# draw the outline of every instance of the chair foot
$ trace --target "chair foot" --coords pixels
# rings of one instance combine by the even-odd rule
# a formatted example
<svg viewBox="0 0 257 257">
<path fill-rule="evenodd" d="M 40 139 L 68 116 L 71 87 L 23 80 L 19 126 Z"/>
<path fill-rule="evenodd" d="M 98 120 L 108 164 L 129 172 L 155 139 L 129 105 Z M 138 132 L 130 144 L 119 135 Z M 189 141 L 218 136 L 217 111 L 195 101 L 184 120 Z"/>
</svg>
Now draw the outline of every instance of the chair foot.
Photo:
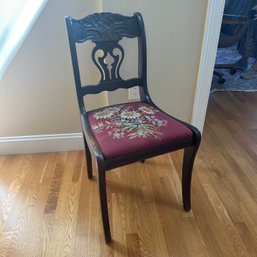
<svg viewBox="0 0 257 257">
<path fill-rule="evenodd" d="M 102 220 L 103 227 L 105 238 L 106 244 L 111 243 L 111 235 L 109 221 L 108 208 L 107 204 L 106 185 L 105 171 L 101 169 L 98 168 L 98 185 L 99 191 L 100 205 Z"/>
<path fill-rule="evenodd" d="M 107 237 L 105 237 L 105 240 L 106 244 L 110 244 L 112 241 L 111 236 Z"/>
<path fill-rule="evenodd" d="M 185 212 L 189 212 L 191 209 L 191 204 L 189 199 L 189 203 L 185 202 L 183 202 L 183 207 Z"/>
<path fill-rule="evenodd" d="M 198 139 L 199 142 L 196 143 L 196 145 L 191 147 L 185 148 L 184 153 L 183 165 L 182 176 L 182 188 L 183 204 L 184 210 L 188 212 L 189 211 L 191 210 L 191 184 L 192 172 L 195 158 L 200 142 L 200 136 Z"/>
<path fill-rule="evenodd" d="M 90 151 L 84 135 L 84 132 L 83 134 L 84 143 L 85 149 L 85 155 L 87 166 L 87 174 L 89 179 L 92 179 L 92 159 Z"/>
</svg>

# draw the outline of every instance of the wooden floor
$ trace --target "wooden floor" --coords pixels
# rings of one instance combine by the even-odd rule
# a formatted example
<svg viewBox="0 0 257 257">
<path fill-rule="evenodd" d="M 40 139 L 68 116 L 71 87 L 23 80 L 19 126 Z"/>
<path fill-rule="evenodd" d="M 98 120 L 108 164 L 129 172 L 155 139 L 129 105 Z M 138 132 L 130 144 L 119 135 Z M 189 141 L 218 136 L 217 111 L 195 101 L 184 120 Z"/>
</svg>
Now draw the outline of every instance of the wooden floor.
<svg viewBox="0 0 257 257">
<path fill-rule="evenodd" d="M 60 256 L 83 257 L 127 256 L 132 257 L 143 256 L 164 257 L 168 256 L 179 257 L 210 257 L 257 256 L 257 93 L 215 93 L 211 95 L 202 144 L 196 160 L 192 184 L 192 212 L 186 213 L 182 210 L 181 187 L 181 161 L 182 151 L 147 160 L 145 164 L 138 163 L 108 172 L 107 177 L 108 199 L 113 243 L 109 246 L 105 244 L 100 219 L 97 186 L 96 180 L 90 181 L 86 178 L 84 155 L 82 151 L 0 157 L 0 257 L 7 257 L 55 257 Z"/>
</svg>

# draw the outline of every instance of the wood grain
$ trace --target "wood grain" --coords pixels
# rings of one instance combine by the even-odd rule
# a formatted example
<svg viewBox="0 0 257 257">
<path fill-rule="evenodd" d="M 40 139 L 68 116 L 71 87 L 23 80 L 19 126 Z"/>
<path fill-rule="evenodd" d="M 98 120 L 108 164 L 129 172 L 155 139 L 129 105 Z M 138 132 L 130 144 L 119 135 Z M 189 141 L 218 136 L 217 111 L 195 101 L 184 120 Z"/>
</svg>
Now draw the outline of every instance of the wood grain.
<svg viewBox="0 0 257 257">
<path fill-rule="evenodd" d="M 92 181 L 87 179 L 85 159 L 83 151 L 5 156 L 0 156 L 0 257 L 54 257 L 58 256 L 85 257 L 125 256 L 132 257 L 143 256 L 164 257 L 168 256 L 181 257 L 231 257 L 236 256 L 257 257 L 257 179 L 256 167 L 257 159 L 257 93 L 216 93 L 210 97 L 202 143 L 195 164 L 192 183 L 192 209 L 189 213 L 183 212 L 181 189 L 181 169 L 183 150 L 147 160 L 143 163 L 137 163 L 107 172 L 107 185 L 108 205 L 113 241 L 111 245 L 105 245 L 100 215 L 98 193 L 95 173 Z"/>
</svg>

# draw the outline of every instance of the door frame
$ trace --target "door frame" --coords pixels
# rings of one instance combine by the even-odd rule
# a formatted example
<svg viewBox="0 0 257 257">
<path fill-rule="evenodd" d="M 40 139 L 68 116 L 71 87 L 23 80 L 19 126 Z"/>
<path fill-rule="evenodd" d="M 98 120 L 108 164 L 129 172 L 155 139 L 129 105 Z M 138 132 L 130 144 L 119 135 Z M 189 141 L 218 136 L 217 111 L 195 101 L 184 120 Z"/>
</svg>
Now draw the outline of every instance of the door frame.
<svg viewBox="0 0 257 257">
<path fill-rule="evenodd" d="M 204 33 L 201 54 L 195 94 L 191 123 L 197 127 L 201 131 L 203 131 L 210 90 L 217 50 L 218 43 L 223 14 L 225 2 L 225 0 L 209 0 L 207 6 L 206 19 L 204 29 Z"/>
</svg>

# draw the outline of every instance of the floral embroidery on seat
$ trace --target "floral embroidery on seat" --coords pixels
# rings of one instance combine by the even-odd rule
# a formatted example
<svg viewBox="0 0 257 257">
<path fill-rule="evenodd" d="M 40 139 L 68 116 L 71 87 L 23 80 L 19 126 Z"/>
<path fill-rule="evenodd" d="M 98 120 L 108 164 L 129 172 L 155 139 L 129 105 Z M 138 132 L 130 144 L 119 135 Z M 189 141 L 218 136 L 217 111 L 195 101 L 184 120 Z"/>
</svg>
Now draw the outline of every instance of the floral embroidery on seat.
<svg viewBox="0 0 257 257">
<path fill-rule="evenodd" d="M 162 132 L 158 131 L 158 128 L 165 126 L 167 126 L 167 120 L 163 119 L 159 119 L 154 115 L 160 111 L 150 106 L 141 105 L 139 108 L 136 108 L 132 105 L 120 105 L 117 107 L 108 107 L 100 111 L 93 113 L 93 116 L 96 120 L 92 126 L 93 131 L 99 134 L 105 132 L 114 139 L 118 139 L 126 137 L 130 139 L 151 137 L 157 140 L 161 140 L 162 136 Z"/>
<path fill-rule="evenodd" d="M 108 108 L 107 108 L 102 111 L 96 112 L 94 115 L 95 118 L 98 119 L 103 119 L 101 118 L 105 119 L 110 117 L 115 113 L 120 111 L 120 108 L 116 107 L 110 107 Z"/>
</svg>

